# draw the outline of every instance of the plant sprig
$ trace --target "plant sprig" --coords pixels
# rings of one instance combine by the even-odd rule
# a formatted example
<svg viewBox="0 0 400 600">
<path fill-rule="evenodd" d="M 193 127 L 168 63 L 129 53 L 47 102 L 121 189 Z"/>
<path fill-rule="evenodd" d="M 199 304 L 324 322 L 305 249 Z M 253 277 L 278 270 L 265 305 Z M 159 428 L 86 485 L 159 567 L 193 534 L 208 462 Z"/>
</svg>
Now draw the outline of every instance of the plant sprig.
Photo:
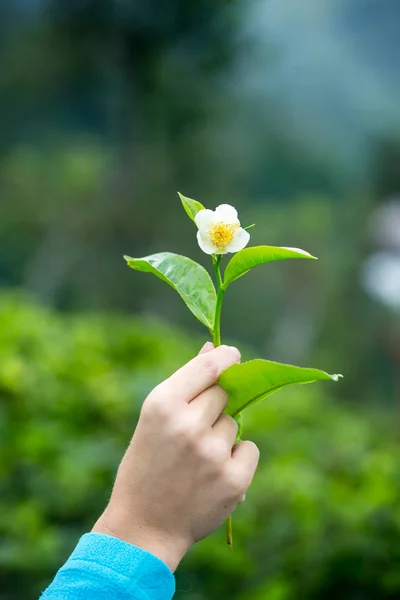
<svg viewBox="0 0 400 600">
<path fill-rule="evenodd" d="M 154 274 L 177 291 L 190 311 L 209 330 L 215 347 L 221 345 L 221 317 L 224 295 L 231 284 L 255 267 L 278 260 L 293 259 L 317 259 L 304 250 L 296 248 L 268 246 L 246 247 L 250 238 L 248 231 L 253 225 L 242 228 L 235 209 L 229 205 L 221 205 L 214 211 L 207 209 L 199 202 L 178 193 L 185 212 L 198 228 L 197 239 L 201 249 L 211 256 L 215 278 L 215 285 L 204 267 L 187 257 L 168 252 L 163 252 L 140 258 L 124 257 L 130 267 L 135 270 Z M 233 365 L 222 373 L 218 382 L 228 393 L 228 404 L 225 412 L 237 420 L 239 428 L 237 440 L 241 438 L 242 426 L 242 413 L 251 406 L 289 385 L 313 383 L 318 380 L 338 381 L 341 375 L 331 375 L 318 369 L 303 368 L 260 359 Z M 227 522 L 227 543 L 232 548 L 232 520 L 230 516 Z M 234 254 L 221 274 L 222 257 L 229 252 Z"/>
</svg>

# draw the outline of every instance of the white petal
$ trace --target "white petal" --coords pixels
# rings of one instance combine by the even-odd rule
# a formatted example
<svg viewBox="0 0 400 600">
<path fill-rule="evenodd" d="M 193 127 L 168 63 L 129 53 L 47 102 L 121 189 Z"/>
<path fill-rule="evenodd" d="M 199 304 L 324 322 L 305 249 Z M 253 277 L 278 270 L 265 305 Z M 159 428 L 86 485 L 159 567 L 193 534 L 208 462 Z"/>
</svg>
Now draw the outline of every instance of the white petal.
<svg viewBox="0 0 400 600">
<path fill-rule="evenodd" d="M 197 233 L 197 239 L 201 250 L 207 254 L 213 254 L 217 252 L 217 248 L 216 247 L 211 241 L 208 235 L 203 235 L 200 230 Z"/>
<path fill-rule="evenodd" d="M 217 221 L 215 211 L 207 209 L 203 209 L 196 214 L 195 218 L 195 222 L 197 226 L 200 230 L 205 232 L 210 230 L 214 226 Z"/>
<path fill-rule="evenodd" d="M 218 221 L 221 221 L 227 224 L 236 225 L 234 224 L 239 224 L 238 218 L 238 214 L 235 208 L 227 204 L 223 204 L 218 206 L 215 211 Z"/>
<path fill-rule="evenodd" d="M 249 232 L 242 228 L 239 228 L 236 233 L 231 243 L 226 247 L 226 251 L 230 253 L 238 252 L 244 248 L 248 243 L 250 239 L 250 235 Z"/>
</svg>

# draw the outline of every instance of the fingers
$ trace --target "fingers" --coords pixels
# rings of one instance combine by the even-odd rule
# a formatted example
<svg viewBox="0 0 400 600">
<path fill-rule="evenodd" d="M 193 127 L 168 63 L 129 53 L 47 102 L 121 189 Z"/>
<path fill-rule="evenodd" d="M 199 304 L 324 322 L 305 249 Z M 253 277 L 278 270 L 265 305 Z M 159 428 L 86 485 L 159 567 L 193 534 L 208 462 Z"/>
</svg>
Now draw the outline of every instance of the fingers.
<svg viewBox="0 0 400 600">
<path fill-rule="evenodd" d="M 242 497 L 246 492 L 251 483 L 259 461 L 259 449 L 252 441 L 242 441 L 234 445 L 232 452 L 232 456 L 231 467 L 240 492 Z"/>
<path fill-rule="evenodd" d="M 226 443 L 230 453 L 232 452 L 232 448 L 235 442 L 237 434 L 238 428 L 238 424 L 230 415 L 222 414 L 216 421 L 213 427 L 213 433 L 217 436 L 223 439 Z"/>
<path fill-rule="evenodd" d="M 204 344 L 204 345 L 199 352 L 198 356 L 199 356 L 208 352 L 214 349 L 214 345 L 212 342 L 208 341 Z"/>
<path fill-rule="evenodd" d="M 206 426 L 212 427 L 228 404 L 228 396 L 225 390 L 218 385 L 213 385 L 190 402 L 190 410 L 195 411 L 197 415 L 197 419 L 202 422 Z"/>
<path fill-rule="evenodd" d="M 215 384 L 218 380 L 221 373 L 234 363 L 240 362 L 240 353 L 236 348 L 228 346 L 221 346 L 201 354 L 193 359 L 176 372 L 159 386 L 158 392 L 162 394 L 178 401 L 189 402 L 208 388 Z"/>
</svg>

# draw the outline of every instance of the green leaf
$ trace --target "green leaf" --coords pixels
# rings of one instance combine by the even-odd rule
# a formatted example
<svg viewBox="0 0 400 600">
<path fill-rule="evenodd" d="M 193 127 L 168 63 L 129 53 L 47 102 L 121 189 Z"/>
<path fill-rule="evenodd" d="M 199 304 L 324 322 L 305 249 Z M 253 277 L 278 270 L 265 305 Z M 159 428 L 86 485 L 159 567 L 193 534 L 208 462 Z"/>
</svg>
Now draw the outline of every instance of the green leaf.
<svg viewBox="0 0 400 600">
<path fill-rule="evenodd" d="M 238 442 L 242 441 L 241 438 L 243 431 L 243 413 L 239 413 L 234 417 L 238 425 L 238 429 L 236 437 L 236 442 Z"/>
<path fill-rule="evenodd" d="M 316 257 L 303 250 L 295 248 L 268 246 L 257 246 L 246 248 L 236 253 L 227 265 L 224 275 L 224 287 L 226 287 L 233 281 L 237 279 L 246 273 L 252 268 L 262 264 L 278 260 L 298 258 L 308 259 L 312 259 L 316 260 Z"/>
<path fill-rule="evenodd" d="M 198 212 L 205 209 L 205 208 L 201 203 L 197 201 L 184 196 L 178 191 L 178 195 L 182 203 L 184 209 L 187 214 L 192 221 L 195 222 L 195 217 Z"/>
<path fill-rule="evenodd" d="M 204 268 L 190 258 L 172 253 L 163 252 L 140 258 L 124 257 L 130 268 L 139 271 L 152 273 L 167 283 L 178 292 L 191 312 L 212 332 L 214 328 L 214 319 L 216 304 L 216 292 L 210 276 Z"/>
<path fill-rule="evenodd" d="M 313 383 L 318 380 L 326 380 L 337 381 L 342 375 L 331 375 L 318 369 L 304 368 L 259 359 L 233 365 L 222 373 L 218 382 L 228 394 L 229 400 L 225 412 L 235 417 L 245 409 L 289 385 Z"/>
</svg>

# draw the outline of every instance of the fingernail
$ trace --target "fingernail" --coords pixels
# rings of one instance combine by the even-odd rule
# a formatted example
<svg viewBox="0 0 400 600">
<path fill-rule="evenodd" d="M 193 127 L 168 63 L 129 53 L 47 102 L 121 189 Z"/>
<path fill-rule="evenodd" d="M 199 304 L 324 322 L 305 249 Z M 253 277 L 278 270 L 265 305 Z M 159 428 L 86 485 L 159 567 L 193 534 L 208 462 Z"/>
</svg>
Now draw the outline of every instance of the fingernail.
<svg viewBox="0 0 400 600">
<path fill-rule="evenodd" d="M 201 354 L 209 351 L 214 348 L 214 344 L 210 341 L 207 341 L 203 346 L 200 351 L 199 354 Z"/>
</svg>

